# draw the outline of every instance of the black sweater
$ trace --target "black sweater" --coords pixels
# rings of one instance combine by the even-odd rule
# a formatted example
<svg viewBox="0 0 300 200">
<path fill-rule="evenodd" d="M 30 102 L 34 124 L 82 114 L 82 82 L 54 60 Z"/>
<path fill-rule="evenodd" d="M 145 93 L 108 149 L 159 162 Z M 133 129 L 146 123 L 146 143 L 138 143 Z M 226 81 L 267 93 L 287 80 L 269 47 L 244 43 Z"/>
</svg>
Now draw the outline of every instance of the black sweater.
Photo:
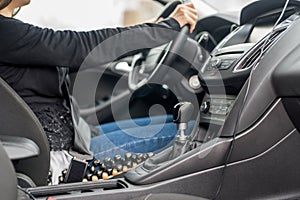
<svg viewBox="0 0 300 200">
<path fill-rule="evenodd" d="M 128 52 L 144 48 L 151 48 L 165 43 L 169 41 L 173 38 L 176 31 L 180 28 L 176 20 L 170 18 L 157 24 L 145 24 L 123 28 L 104 29 L 86 32 L 64 31 L 55 31 L 51 29 L 37 27 L 23 22 L 13 18 L 8 18 L 0 15 L 0 76 L 24 99 L 27 104 L 31 105 L 37 103 L 55 103 L 60 102 L 65 99 L 61 88 L 65 78 L 65 72 L 64 68 L 72 68 L 76 70 L 80 68 L 96 67 L 114 60 Z"/>
<path fill-rule="evenodd" d="M 31 100 L 26 100 L 26 98 L 33 97 L 46 97 L 42 99 L 47 102 L 49 98 L 56 98 L 61 96 L 59 89 L 59 83 L 56 66 L 62 67 L 79 68 L 85 59 L 93 49 L 94 56 L 90 56 L 84 67 L 95 67 L 113 60 L 127 52 L 145 47 L 149 48 L 157 46 L 166 42 L 172 39 L 172 33 L 164 28 L 179 30 L 179 24 L 173 19 L 169 19 L 157 24 L 144 24 L 125 28 L 105 29 L 86 32 L 64 31 L 56 31 L 49 29 L 43 29 L 20 21 L 12 18 L 6 18 L 0 14 L 0 76 L 7 81 L 26 102 L 30 103 Z M 101 47 L 95 48 L 99 43 Z"/>
</svg>

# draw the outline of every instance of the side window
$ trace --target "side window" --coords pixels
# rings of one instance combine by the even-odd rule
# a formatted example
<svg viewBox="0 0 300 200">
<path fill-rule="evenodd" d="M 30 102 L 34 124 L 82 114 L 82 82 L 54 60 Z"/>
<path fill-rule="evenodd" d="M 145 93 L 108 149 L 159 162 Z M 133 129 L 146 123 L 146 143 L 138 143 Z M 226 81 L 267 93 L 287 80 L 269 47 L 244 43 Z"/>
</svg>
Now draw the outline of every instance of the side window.
<svg viewBox="0 0 300 200">
<path fill-rule="evenodd" d="M 20 11 L 16 17 L 17 18 L 23 21 L 43 27 L 47 27 L 55 29 L 70 29 L 80 31 L 102 28 L 131 25 L 143 22 L 151 18 L 155 18 L 164 6 L 152 0 L 88 0 L 84 1 L 64 0 L 39 0 L 37 1 L 32 1 L 30 6 L 26 6 Z"/>
<path fill-rule="evenodd" d="M 124 20 L 123 23 L 125 26 L 139 23 L 144 22 L 150 19 L 155 19 L 160 12 L 162 11 L 163 7 L 161 4 L 155 1 L 151 0 L 129 0 L 130 4 L 125 8 L 124 16 Z"/>
</svg>

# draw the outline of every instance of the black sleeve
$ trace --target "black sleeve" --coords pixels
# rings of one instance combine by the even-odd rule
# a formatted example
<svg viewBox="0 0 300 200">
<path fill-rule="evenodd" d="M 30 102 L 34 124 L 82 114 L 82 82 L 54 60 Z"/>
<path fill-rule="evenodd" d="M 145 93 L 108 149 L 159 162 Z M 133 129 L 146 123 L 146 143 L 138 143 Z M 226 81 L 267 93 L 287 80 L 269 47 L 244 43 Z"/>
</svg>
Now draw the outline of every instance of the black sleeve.
<svg viewBox="0 0 300 200">
<path fill-rule="evenodd" d="M 7 64 L 33 66 L 57 66 L 78 68 L 85 60 L 86 67 L 89 67 L 109 62 L 131 51 L 144 48 L 151 48 L 160 45 L 169 41 L 173 38 L 176 31 L 180 29 L 178 22 L 171 18 L 156 24 L 143 24 L 130 27 L 105 29 L 86 32 L 64 31 L 55 31 L 51 29 L 37 27 L 20 21 L 15 19 L 8 19 L 0 22 L 0 61 Z"/>
</svg>

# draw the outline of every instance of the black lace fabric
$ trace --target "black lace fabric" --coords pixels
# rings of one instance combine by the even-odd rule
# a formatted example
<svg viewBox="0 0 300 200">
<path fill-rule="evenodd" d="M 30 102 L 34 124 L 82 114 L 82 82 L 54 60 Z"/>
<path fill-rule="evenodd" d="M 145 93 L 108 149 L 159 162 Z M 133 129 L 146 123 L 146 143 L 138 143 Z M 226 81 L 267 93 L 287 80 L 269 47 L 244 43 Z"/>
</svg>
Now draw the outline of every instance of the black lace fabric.
<svg viewBox="0 0 300 200">
<path fill-rule="evenodd" d="M 70 111 L 61 104 L 60 103 L 52 104 L 47 104 L 38 103 L 34 104 L 29 105 L 39 120 L 46 134 L 49 144 L 51 150 L 55 151 L 68 150 L 73 144 L 73 140 L 74 130 Z"/>
</svg>

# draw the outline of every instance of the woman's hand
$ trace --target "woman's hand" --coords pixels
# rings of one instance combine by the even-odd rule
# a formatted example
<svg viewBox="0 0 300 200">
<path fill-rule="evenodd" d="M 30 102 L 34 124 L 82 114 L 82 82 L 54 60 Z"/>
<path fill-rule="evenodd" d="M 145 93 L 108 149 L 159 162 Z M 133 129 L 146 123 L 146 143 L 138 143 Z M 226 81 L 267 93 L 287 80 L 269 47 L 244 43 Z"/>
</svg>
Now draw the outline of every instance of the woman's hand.
<svg viewBox="0 0 300 200">
<path fill-rule="evenodd" d="M 179 23 L 181 27 L 187 24 L 191 25 L 190 26 L 190 32 L 192 32 L 195 28 L 198 19 L 198 15 L 197 11 L 192 3 L 187 3 L 189 4 L 182 4 L 178 5 L 174 11 L 168 16 L 172 18 L 173 18 Z"/>
</svg>

